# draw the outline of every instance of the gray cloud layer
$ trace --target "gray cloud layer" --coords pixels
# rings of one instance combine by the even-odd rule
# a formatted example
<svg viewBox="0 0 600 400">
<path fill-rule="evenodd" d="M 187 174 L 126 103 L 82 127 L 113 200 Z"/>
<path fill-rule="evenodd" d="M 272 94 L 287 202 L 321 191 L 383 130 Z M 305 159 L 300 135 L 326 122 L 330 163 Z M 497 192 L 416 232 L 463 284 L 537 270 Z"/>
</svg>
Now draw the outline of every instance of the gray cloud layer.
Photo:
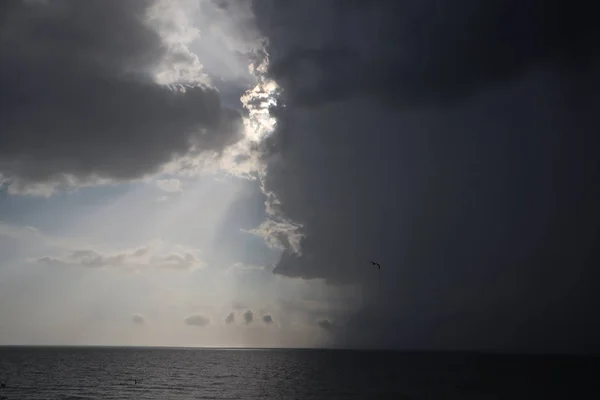
<svg viewBox="0 0 600 400">
<path fill-rule="evenodd" d="M 13 190 L 23 189 L 29 183 L 65 182 L 65 175 L 81 181 L 100 178 L 115 179 L 132 179 L 157 171 L 165 163 L 179 156 L 206 151 L 218 152 L 239 139 L 240 113 L 223 107 L 218 93 L 213 87 L 201 86 L 171 89 L 154 84 L 152 73 L 167 57 L 175 57 L 180 68 L 190 53 L 172 54 L 160 35 L 145 22 L 146 14 L 155 1 L 139 0 L 89 0 L 25 1 L 7 0 L 0 7 L 0 118 L 0 174 L 13 183 Z"/>
<path fill-rule="evenodd" d="M 288 106 L 272 110 L 278 117 L 278 130 L 263 147 L 267 171 L 264 190 L 279 199 L 269 205 L 278 217 L 302 224 L 301 256 L 296 255 L 288 225 L 269 224 L 268 234 L 286 248 L 274 272 L 289 276 L 326 279 L 333 283 L 362 282 L 370 305 L 354 317 L 338 337 L 338 344 L 358 346 L 581 350 L 600 347 L 597 339 L 600 329 L 594 307 L 594 265 L 598 265 L 597 234 L 599 223 L 596 150 L 599 77 L 597 46 L 591 46 L 599 37 L 590 2 L 467 1 L 384 1 L 254 2 L 260 28 L 269 39 L 270 73 L 282 86 L 281 100 Z M 382 263 L 381 274 L 368 263 L 372 258 Z"/>
</svg>

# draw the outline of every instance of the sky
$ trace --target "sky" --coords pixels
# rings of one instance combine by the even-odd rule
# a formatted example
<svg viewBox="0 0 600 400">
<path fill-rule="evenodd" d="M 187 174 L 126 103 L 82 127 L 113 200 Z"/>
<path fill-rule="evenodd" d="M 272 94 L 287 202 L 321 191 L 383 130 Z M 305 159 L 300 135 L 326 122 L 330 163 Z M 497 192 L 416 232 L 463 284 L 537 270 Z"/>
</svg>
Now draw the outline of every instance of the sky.
<svg viewBox="0 0 600 400">
<path fill-rule="evenodd" d="M 589 2 L 407 0 L 403 1 L 275 0 L 6 0 L 0 7 L 0 344 L 70 344 L 257 347 L 339 347 L 556 352 L 596 352 L 600 349 L 596 286 L 600 226 L 596 124 L 599 102 L 599 28 Z"/>
</svg>

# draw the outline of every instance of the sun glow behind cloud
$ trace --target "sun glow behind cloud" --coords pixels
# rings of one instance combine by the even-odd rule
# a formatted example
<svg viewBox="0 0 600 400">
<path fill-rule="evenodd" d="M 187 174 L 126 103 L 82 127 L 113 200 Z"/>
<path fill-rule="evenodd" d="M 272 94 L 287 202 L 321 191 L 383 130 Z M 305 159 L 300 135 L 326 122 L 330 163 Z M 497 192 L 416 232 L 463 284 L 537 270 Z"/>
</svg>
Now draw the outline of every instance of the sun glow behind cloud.
<svg viewBox="0 0 600 400">
<path fill-rule="evenodd" d="M 241 98 L 242 103 L 248 112 L 248 116 L 244 119 L 245 133 L 246 137 L 252 142 L 256 143 L 265 139 L 268 135 L 274 131 L 276 124 L 276 118 L 271 115 L 270 109 L 277 104 L 277 96 L 279 87 L 275 81 L 265 78 L 264 74 L 268 66 L 268 57 L 265 57 L 263 61 L 256 67 L 252 63 L 249 70 L 258 77 L 258 82 L 255 87 L 245 93 Z"/>
</svg>

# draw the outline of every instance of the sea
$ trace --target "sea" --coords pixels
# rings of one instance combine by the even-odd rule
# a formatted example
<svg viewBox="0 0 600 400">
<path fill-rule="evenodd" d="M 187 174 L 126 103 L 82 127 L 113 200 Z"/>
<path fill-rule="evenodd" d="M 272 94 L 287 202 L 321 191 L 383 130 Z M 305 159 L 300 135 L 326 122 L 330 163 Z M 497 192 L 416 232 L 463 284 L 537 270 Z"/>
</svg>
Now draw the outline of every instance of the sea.
<svg viewBox="0 0 600 400">
<path fill-rule="evenodd" d="M 0 389 L 0 399 L 9 400 L 150 399 L 291 399 L 465 399 L 600 398 L 599 359 L 595 357 L 510 355 L 449 352 L 408 352 L 352 350 L 134 348 L 81 347 L 0 347 L 0 381 L 6 385 Z"/>
</svg>

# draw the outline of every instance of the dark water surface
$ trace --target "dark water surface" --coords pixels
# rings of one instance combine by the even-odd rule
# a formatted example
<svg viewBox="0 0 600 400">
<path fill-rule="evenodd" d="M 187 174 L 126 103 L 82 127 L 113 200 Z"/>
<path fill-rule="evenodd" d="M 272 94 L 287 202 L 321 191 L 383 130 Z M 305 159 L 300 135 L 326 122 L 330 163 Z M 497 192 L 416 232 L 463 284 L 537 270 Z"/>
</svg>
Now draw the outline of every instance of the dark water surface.
<svg viewBox="0 0 600 400">
<path fill-rule="evenodd" d="M 310 399 L 505 399 L 544 397 L 561 398 L 600 398 L 599 358 L 581 357 L 492 356 L 466 353 L 413 353 L 374 351 L 330 350 L 250 350 L 146 348 L 0 347 L 0 380 L 8 385 L 0 393 L 9 400 L 50 399 Z"/>
</svg>

